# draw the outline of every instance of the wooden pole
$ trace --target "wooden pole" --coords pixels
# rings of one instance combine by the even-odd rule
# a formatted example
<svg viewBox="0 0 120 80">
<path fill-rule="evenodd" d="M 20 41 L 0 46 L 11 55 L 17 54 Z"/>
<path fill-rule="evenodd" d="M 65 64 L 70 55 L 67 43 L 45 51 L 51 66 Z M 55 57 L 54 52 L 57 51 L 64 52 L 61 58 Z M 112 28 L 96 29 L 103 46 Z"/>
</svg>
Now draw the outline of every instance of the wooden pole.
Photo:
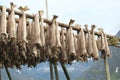
<svg viewBox="0 0 120 80">
<path fill-rule="evenodd" d="M 56 80 L 59 80 L 58 70 L 57 67 L 57 63 L 55 61 L 54 66 L 54 68 Z"/>
<path fill-rule="evenodd" d="M 12 80 L 10 73 L 6 65 L 4 65 L 5 67 L 6 72 L 8 76 L 9 80 Z"/>
<path fill-rule="evenodd" d="M 60 62 L 61 65 L 64 72 L 67 79 L 67 80 L 71 80 L 68 72 L 64 64 L 65 63 Z"/>
<path fill-rule="evenodd" d="M 58 25 L 65 28 L 69 28 L 69 24 L 65 24 L 65 23 L 58 22 Z M 44 18 L 44 22 L 48 24 L 52 24 L 52 20 L 49 20 Z M 33 15 L 27 14 L 26 13 L 26 17 L 29 18 L 33 19 L 35 17 Z M 22 13 L 18 11 L 15 10 L 15 14 L 20 16 L 21 14 L 22 16 Z M 107 38 L 112 38 L 117 36 L 115 36 L 111 35 L 107 34 L 106 33 Z M 79 28 L 72 26 L 73 28 L 73 30 L 79 30 Z M 98 36 L 102 35 L 98 32 L 94 32 L 95 34 L 96 35 L 100 35 Z M 12 11 L 8 8 L 6 8 L 7 13 L 8 12 L 10 12 Z M 0 9 L 2 9 L 2 6 L 0 6 Z M 85 30 L 83 31 L 87 33 L 87 31 Z M 120 42 L 120 38 L 118 37 L 116 37 L 119 39 Z"/>
<path fill-rule="evenodd" d="M 48 12 L 48 1 L 46 0 L 46 15 L 47 19 L 49 19 Z"/>
<path fill-rule="evenodd" d="M 50 60 L 49 64 L 50 68 L 50 80 L 54 80 L 53 69 L 52 62 Z"/>
<path fill-rule="evenodd" d="M 1 77 L 1 67 L 0 70 L 0 80 L 2 80 Z"/>
<path fill-rule="evenodd" d="M 53 69 L 52 63 L 50 59 L 49 63 L 50 71 L 50 79 L 53 80 L 54 80 Z M 47 19 L 49 19 L 48 10 L 48 2 L 49 1 L 45 0 L 46 11 L 46 15 Z M 47 26 L 49 25 L 47 24 L 46 24 Z"/>
<path fill-rule="evenodd" d="M 105 69 L 106 75 L 106 80 L 110 80 L 110 74 L 108 61 L 107 57 L 105 57 L 104 60 Z"/>
</svg>

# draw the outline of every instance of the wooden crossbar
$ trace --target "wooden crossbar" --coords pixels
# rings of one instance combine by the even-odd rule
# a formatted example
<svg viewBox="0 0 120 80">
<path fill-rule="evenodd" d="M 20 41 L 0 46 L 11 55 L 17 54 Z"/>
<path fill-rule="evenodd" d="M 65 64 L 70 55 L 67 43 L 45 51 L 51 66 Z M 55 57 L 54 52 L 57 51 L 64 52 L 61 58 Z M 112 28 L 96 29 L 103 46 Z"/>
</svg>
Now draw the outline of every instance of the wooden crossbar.
<svg viewBox="0 0 120 80">
<path fill-rule="evenodd" d="M 58 22 L 58 25 L 65 28 L 69 28 L 69 24 L 61 23 L 63 22 Z M 48 24 L 52 24 L 52 20 L 47 20 L 49 19 L 44 18 L 44 22 Z M 26 17 L 32 19 L 34 18 L 34 16 L 29 14 L 26 14 Z M 15 9 L 15 14 L 21 16 L 22 14 L 22 13 L 16 10 Z M 117 36 L 115 36 L 111 35 L 107 34 L 106 33 L 107 38 L 112 38 Z M 80 29 L 74 26 L 72 26 L 73 28 L 73 30 L 78 30 Z M 95 32 L 95 36 L 96 35 L 100 36 L 101 34 L 99 32 Z M 9 7 L 8 9 L 7 7 L 6 10 L 9 14 L 10 10 Z M 0 6 L 1 11 L 2 10 L 2 6 Z M 87 33 L 87 31 L 85 30 L 83 31 Z M 116 37 L 119 39 L 120 42 L 120 38 L 118 37 Z M 17 19 L 17 21 L 18 21 L 18 20 Z"/>
</svg>

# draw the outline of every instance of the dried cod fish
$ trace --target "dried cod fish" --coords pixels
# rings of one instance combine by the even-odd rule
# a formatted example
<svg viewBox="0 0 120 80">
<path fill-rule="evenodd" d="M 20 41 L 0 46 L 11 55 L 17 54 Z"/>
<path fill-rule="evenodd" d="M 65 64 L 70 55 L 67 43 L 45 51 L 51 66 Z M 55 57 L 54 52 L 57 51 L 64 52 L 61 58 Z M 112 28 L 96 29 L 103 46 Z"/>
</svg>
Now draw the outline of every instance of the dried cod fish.
<svg viewBox="0 0 120 80">
<path fill-rule="evenodd" d="M 44 24 L 43 15 L 44 12 L 41 10 L 40 12 L 39 10 L 40 22 L 40 31 L 41 29 L 40 33 L 41 41 L 41 46 L 45 46 L 45 36 L 44 27 L 43 22 Z"/>
<path fill-rule="evenodd" d="M 11 3 L 10 2 L 11 10 L 11 11 L 8 16 L 7 27 L 7 31 L 10 41 L 9 39 L 8 45 L 9 49 L 8 50 L 8 54 L 11 61 L 11 65 L 13 66 L 17 66 L 17 68 L 20 68 L 20 65 L 18 65 L 18 60 L 19 56 L 18 52 L 19 54 L 17 43 L 17 35 L 16 37 L 17 33 L 16 35 L 17 29 L 15 19 L 15 15 L 14 8 L 17 6 L 15 4 Z"/>
<path fill-rule="evenodd" d="M 17 30 L 17 37 L 18 41 L 17 39 L 19 48 L 19 53 L 21 57 L 23 60 L 22 59 L 21 64 L 25 64 L 25 60 L 27 59 L 26 55 L 27 51 L 26 47 L 26 43 L 28 43 L 27 39 L 27 35 L 26 22 L 26 18 L 25 11 L 29 10 L 27 6 L 25 7 L 19 7 L 19 9 L 22 13 L 22 17 L 21 15 L 20 19 Z"/>
<path fill-rule="evenodd" d="M 33 20 L 31 23 L 31 29 L 30 33 L 31 37 L 30 35 L 31 43 L 32 44 L 34 44 L 34 38 L 35 34 L 34 29 L 35 25 L 35 21 Z"/>
<path fill-rule="evenodd" d="M 22 8 L 24 7 L 19 7 L 19 9 L 22 13 L 22 17 L 21 15 L 19 25 L 17 31 L 18 29 L 18 36 L 17 34 L 18 39 L 18 43 L 23 41 L 27 43 L 27 33 L 26 29 L 27 31 L 26 26 L 26 18 L 25 11 L 30 10 L 26 7 Z"/>
<path fill-rule="evenodd" d="M 16 38 L 16 28 L 15 15 L 14 8 L 17 6 L 12 3 L 11 4 L 11 11 L 9 15 L 8 16 L 7 29 L 7 31 L 9 38 Z"/>
<path fill-rule="evenodd" d="M 27 19 L 28 24 L 27 27 L 27 40 L 31 40 L 31 36 L 32 28 L 32 21 L 31 23 L 29 19 Z M 28 41 L 28 43 L 29 43 L 29 42 Z"/>
<path fill-rule="evenodd" d="M 33 39 L 33 44 L 38 44 L 40 47 L 41 45 L 40 32 L 40 28 L 39 24 L 40 26 L 39 21 L 39 16 L 36 14 L 34 17 L 34 21 L 33 32 L 34 34 L 32 35 L 34 35 L 32 39 Z"/>
<path fill-rule="evenodd" d="M 49 26 L 47 31 L 45 33 L 45 44 L 46 48 L 45 46 L 45 52 L 46 56 L 48 59 L 52 59 L 52 53 L 50 45 L 50 39 L 49 41 L 50 37 L 49 34 L 50 36 L 50 26 L 48 25 Z"/>
<path fill-rule="evenodd" d="M 66 40 L 66 52 L 68 53 L 68 57 L 69 61 L 70 62 L 74 60 L 76 56 L 76 52 L 74 43 L 74 39 L 72 29 L 72 25 L 74 21 L 75 20 L 70 20 L 69 27 L 67 31 Z"/>
<path fill-rule="evenodd" d="M 61 62 L 67 62 L 67 58 L 68 60 L 67 55 L 65 48 L 66 45 L 65 40 L 65 32 L 64 28 L 61 28 L 61 43 L 62 47 L 61 48 L 61 52 L 60 56 L 61 58 Z"/>
<path fill-rule="evenodd" d="M 93 51 L 94 51 L 93 54 L 93 60 L 98 60 L 99 55 L 97 45 L 95 38 L 94 30 L 95 26 L 96 25 L 92 25 L 92 39 Z"/>
<path fill-rule="evenodd" d="M 104 29 L 100 28 L 98 29 L 101 34 L 101 46 L 102 44 L 101 49 L 101 50 L 105 50 L 105 41 L 104 37 L 103 30 Z"/>
<path fill-rule="evenodd" d="M 56 59 L 58 59 L 58 56 L 61 50 L 61 46 L 60 37 L 60 33 L 58 27 L 58 21 L 57 23 L 56 18 L 59 17 L 54 15 L 52 25 L 51 23 L 50 30 L 50 34 L 49 32 L 50 36 L 49 34 L 50 38 L 50 46 L 53 54 L 53 58 Z"/>
<path fill-rule="evenodd" d="M 109 48 L 107 39 L 106 34 L 104 34 L 105 44 L 105 48 L 106 56 L 108 56 L 109 58 L 110 54 L 110 49 Z"/>
<path fill-rule="evenodd" d="M 104 33 L 102 28 L 100 28 L 98 29 L 101 34 L 101 57 L 104 58 L 106 57 L 106 51 L 105 38 Z"/>
<path fill-rule="evenodd" d="M 98 36 L 97 45 L 99 51 L 101 51 L 102 47 L 102 40 L 101 36 Z"/>
<path fill-rule="evenodd" d="M 85 41 L 85 35 L 83 30 L 80 25 L 77 26 L 81 29 L 80 30 L 78 33 L 78 42 L 77 40 L 78 46 L 78 50 L 77 53 L 78 51 L 78 55 L 79 57 L 86 56 L 87 56 L 86 46 Z"/>
<path fill-rule="evenodd" d="M 6 7 L 2 6 L 2 11 L 0 13 L 0 63 L 4 64 L 4 62 L 8 59 L 7 56 L 7 43 L 8 39 L 7 41 L 8 36 L 6 31 L 7 29 L 6 21 L 7 23 L 6 16 Z"/>
<path fill-rule="evenodd" d="M 40 57 L 41 55 L 41 61 L 46 61 L 45 46 L 45 37 L 44 24 L 43 26 L 44 22 L 43 16 L 44 12 L 41 10 L 40 12 L 39 10 L 40 22 L 40 32 L 41 44 L 41 52 Z"/>
<path fill-rule="evenodd" d="M 33 47 L 33 51 L 32 52 L 35 56 L 35 63 L 39 62 L 40 60 L 40 52 L 41 44 L 40 31 L 39 17 L 38 13 L 37 15 L 36 13 L 34 16 L 34 23 L 32 27 L 33 32 L 32 33 L 32 37 Z"/>
<path fill-rule="evenodd" d="M 87 49 L 86 47 L 89 57 L 92 57 L 93 55 L 93 49 L 92 40 L 92 36 L 89 30 L 88 31 L 88 26 L 86 24 L 85 26 L 88 33 L 88 40 L 86 41 L 88 41 L 87 45 Z"/>
<path fill-rule="evenodd" d="M 6 22 L 7 24 L 6 15 L 6 7 L 2 6 L 2 9 L 0 17 L 0 35 L 3 34 L 5 34 L 7 37 L 6 29 L 7 31 L 7 27 Z"/>
<path fill-rule="evenodd" d="M 34 34 L 35 36 L 34 31 L 34 26 L 35 28 L 34 24 L 35 22 L 34 21 L 30 22 L 28 20 L 27 33 L 28 42 L 27 45 L 27 61 L 28 67 L 31 67 L 36 65 L 35 58 L 36 60 L 35 53 L 37 54 L 37 49 L 36 48 L 38 47 L 35 47 L 34 40 Z"/>
<path fill-rule="evenodd" d="M 77 52 L 78 47 L 77 43 L 77 39 L 75 34 L 73 34 L 74 38 L 74 44 L 76 52 Z"/>
</svg>

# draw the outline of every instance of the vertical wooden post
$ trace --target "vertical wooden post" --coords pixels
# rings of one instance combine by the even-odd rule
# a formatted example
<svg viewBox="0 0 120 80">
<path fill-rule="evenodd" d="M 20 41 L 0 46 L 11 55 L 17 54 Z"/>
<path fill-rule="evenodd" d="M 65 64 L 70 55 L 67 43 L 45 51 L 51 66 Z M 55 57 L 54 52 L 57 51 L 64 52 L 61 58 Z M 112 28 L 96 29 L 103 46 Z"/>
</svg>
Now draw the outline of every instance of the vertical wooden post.
<svg viewBox="0 0 120 80">
<path fill-rule="evenodd" d="M 64 72 L 67 79 L 67 80 L 71 80 L 68 72 L 64 64 L 65 63 L 60 62 L 61 65 Z"/>
<path fill-rule="evenodd" d="M 50 79 L 53 80 L 54 80 L 53 69 L 51 60 L 49 61 L 50 73 Z M 48 4 L 47 0 L 45 0 L 46 11 L 46 15 L 47 19 L 49 18 L 48 13 Z M 47 23 L 46 25 L 48 25 Z"/>
<path fill-rule="evenodd" d="M 9 80 L 12 80 L 10 73 L 6 65 L 4 65 L 5 67 L 6 72 L 8 76 Z"/>
<path fill-rule="evenodd" d="M 55 61 L 54 66 L 54 68 L 56 80 L 59 80 L 58 70 L 57 67 L 57 63 Z"/>
<path fill-rule="evenodd" d="M 50 67 L 50 80 L 54 80 L 53 69 L 51 60 L 49 63 Z"/>
<path fill-rule="evenodd" d="M 47 20 L 49 18 L 48 15 L 48 4 L 47 0 L 46 1 L 46 14 Z"/>
<path fill-rule="evenodd" d="M 106 75 L 106 80 L 110 80 L 110 74 L 108 61 L 107 57 L 105 57 L 104 60 L 105 69 Z"/>
<path fill-rule="evenodd" d="M 1 77 L 1 67 L 0 70 L 0 80 L 2 80 Z"/>
</svg>

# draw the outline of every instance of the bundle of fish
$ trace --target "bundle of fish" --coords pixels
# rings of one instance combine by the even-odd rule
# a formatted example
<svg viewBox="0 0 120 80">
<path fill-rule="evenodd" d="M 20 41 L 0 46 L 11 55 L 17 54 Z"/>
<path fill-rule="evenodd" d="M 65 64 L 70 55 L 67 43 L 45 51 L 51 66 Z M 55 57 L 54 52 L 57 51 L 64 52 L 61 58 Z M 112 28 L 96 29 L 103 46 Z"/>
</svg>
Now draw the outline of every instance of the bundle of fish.
<svg viewBox="0 0 120 80">
<path fill-rule="evenodd" d="M 60 31 L 60 27 L 58 26 L 57 17 L 59 17 L 54 15 L 52 20 L 50 21 L 53 23 L 47 25 L 46 31 L 45 29 L 43 16 L 44 12 L 42 11 L 38 11 L 38 14 L 33 14 L 33 18 L 32 20 L 26 17 L 25 11 L 29 10 L 30 9 L 26 6 L 27 7 L 19 7 L 20 12 L 21 10 L 22 15 L 19 16 L 19 22 L 17 23 L 15 18 L 15 16 L 16 18 L 14 9 L 16 6 L 15 4 L 11 3 L 11 7 L 10 11 L 6 17 L 6 9 L 3 5 L 1 12 L 0 13 L 0 63 L 3 64 L 7 65 L 9 67 L 15 67 L 20 68 L 21 65 L 23 65 L 27 64 L 28 66 L 29 67 L 36 66 L 36 64 L 41 62 L 48 61 L 56 62 L 59 61 L 63 63 L 71 64 L 71 62 L 75 60 L 84 62 L 88 60 L 88 58 L 93 58 L 93 60 L 98 60 L 99 56 L 99 51 L 101 51 L 101 57 L 104 58 L 110 55 L 110 51 L 108 45 L 106 34 L 103 31 L 103 29 L 99 28 L 99 33 L 100 31 L 101 36 L 96 37 L 94 32 L 95 26 L 93 24 L 91 30 L 88 30 L 88 26 L 86 24 L 85 27 L 86 32 L 85 34 L 83 27 L 82 29 L 81 25 L 76 25 L 74 26 L 78 28 L 77 33 L 78 34 L 73 33 L 73 26 L 74 20 L 71 19 L 69 23 L 69 27 L 65 30 L 63 27 Z"/>
<path fill-rule="evenodd" d="M 66 50 L 68 59 L 68 63 L 71 63 L 71 61 L 75 60 L 76 54 L 74 42 L 74 37 L 73 33 L 72 26 L 74 22 L 75 21 L 71 19 L 69 23 L 69 28 L 67 29 L 66 40 Z"/>
</svg>

